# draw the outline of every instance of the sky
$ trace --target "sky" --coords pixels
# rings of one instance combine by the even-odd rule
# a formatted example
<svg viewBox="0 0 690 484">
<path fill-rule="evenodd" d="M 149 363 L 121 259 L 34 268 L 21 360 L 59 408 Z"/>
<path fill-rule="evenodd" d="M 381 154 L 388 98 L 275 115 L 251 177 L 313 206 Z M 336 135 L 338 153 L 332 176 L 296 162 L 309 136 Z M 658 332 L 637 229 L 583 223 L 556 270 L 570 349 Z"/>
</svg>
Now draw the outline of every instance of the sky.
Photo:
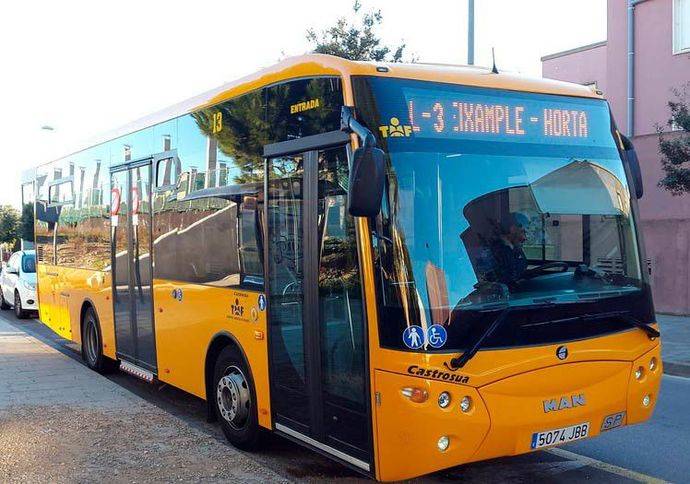
<svg viewBox="0 0 690 484">
<path fill-rule="evenodd" d="M 91 138 L 200 93 L 273 64 L 285 57 L 309 52 L 305 30 L 329 27 L 340 16 L 351 16 L 352 0 L 231 1 L 123 0 L 114 1 L 42 0 L 3 1 L 0 11 L 0 140 L 4 154 L 0 159 L 0 204 L 20 205 L 20 175 L 23 170 L 61 156 Z M 541 75 L 540 56 L 606 39 L 606 0 L 475 0 L 475 64 L 490 66 L 493 46 L 498 68 L 536 77 Z M 385 43 L 396 45 L 403 41 L 420 62 L 463 64 L 467 61 L 467 0 L 425 0 L 419 3 L 406 0 L 362 0 L 363 10 L 380 9 L 384 20 L 379 32 Z"/>
</svg>

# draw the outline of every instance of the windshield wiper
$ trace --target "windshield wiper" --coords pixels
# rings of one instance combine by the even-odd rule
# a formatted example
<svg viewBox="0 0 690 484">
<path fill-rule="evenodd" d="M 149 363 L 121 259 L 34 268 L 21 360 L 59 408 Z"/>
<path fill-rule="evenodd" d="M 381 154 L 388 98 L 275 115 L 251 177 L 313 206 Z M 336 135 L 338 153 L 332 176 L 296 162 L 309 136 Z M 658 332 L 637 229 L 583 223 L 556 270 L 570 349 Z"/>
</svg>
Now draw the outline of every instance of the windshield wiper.
<svg viewBox="0 0 690 484">
<path fill-rule="evenodd" d="M 465 366 L 468 361 L 475 356 L 478 351 L 483 345 L 486 340 L 503 324 L 507 321 L 510 313 L 515 309 L 531 309 L 529 310 L 551 308 L 559 303 L 550 301 L 535 304 L 523 305 L 506 305 L 488 327 L 467 350 L 458 356 L 454 357 L 448 362 L 443 363 L 449 370 L 454 371 Z"/>
<path fill-rule="evenodd" d="M 506 321 L 509 314 L 514 306 L 506 305 L 483 333 L 477 339 L 472 346 L 460 355 L 453 358 L 449 362 L 444 362 L 445 366 L 452 371 L 462 368 L 478 351 L 488 337 L 489 337 L 494 333 L 496 329 Z"/>
<path fill-rule="evenodd" d="M 572 321 L 581 321 L 585 322 L 596 321 L 604 319 L 616 318 L 644 331 L 650 339 L 654 339 L 660 337 L 660 332 L 654 328 L 648 323 L 643 322 L 632 316 L 629 311 L 623 310 L 616 311 L 612 311 L 592 314 L 584 314 L 572 317 L 563 318 L 534 324 L 537 325 L 552 323 L 556 322 L 560 323 Z"/>
<path fill-rule="evenodd" d="M 614 311 L 590 315 L 585 315 L 580 318 L 586 321 L 590 321 L 615 317 L 619 318 L 632 326 L 643 330 L 647 335 L 650 340 L 660 337 L 660 332 L 651 326 L 650 323 L 646 323 L 632 316 L 629 311 L 622 310 L 624 311 Z"/>
</svg>

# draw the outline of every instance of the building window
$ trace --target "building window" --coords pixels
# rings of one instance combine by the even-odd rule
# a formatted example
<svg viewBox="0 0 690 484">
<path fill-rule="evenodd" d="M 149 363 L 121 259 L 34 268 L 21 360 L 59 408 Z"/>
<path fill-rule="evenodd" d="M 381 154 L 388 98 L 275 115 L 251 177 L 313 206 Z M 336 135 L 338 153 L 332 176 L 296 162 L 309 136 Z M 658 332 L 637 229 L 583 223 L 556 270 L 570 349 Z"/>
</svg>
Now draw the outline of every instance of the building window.
<svg viewBox="0 0 690 484">
<path fill-rule="evenodd" d="M 674 0 L 673 19 L 673 50 L 675 54 L 686 52 L 690 52 L 690 0 Z"/>
</svg>

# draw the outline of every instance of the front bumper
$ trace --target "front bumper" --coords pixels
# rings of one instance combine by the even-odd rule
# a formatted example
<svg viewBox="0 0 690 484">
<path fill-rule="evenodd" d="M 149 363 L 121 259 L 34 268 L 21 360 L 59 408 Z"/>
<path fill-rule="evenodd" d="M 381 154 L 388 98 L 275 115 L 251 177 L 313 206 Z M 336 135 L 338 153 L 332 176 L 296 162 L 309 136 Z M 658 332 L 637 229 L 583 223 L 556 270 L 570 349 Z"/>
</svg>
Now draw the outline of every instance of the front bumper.
<svg viewBox="0 0 690 484">
<path fill-rule="evenodd" d="M 38 310 L 38 306 L 37 295 L 36 290 L 31 290 L 21 287 L 20 286 L 17 290 L 19 293 L 22 304 L 22 308 L 25 310 L 36 311 Z"/>
<path fill-rule="evenodd" d="M 651 350 L 633 361 L 585 361 L 559 364 L 522 373 L 475 388 L 468 385 L 414 377 L 379 370 L 375 371 L 375 386 L 381 403 L 377 407 L 378 474 L 381 480 L 405 479 L 470 462 L 530 452 L 534 433 L 547 431 L 589 422 L 589 438 L 607 430 L 644 421 L 652 415 L 662 375 L 660 344 Z M 428 401 L 415 403 L 401 393 L 401 388 L 416 387 L 428 392 Z M 451 393 L 451 404 L 445 409 L 439 408 L 438 397 L 441 392 Z M 465 395 L 474 403 L 469 411 L 463 412 L 458 405 Z M 440 450 L 438 444 L 440 437 L 447 437 L 451 443 L 445 451 Z M 623 412 L 624 416 L 615 425 L 606 418 Z M 637 368 L 643 368 L 639 380 L 634 373 Z M 652 357 L 656 364 L 650 369 Z"/>
</svg>

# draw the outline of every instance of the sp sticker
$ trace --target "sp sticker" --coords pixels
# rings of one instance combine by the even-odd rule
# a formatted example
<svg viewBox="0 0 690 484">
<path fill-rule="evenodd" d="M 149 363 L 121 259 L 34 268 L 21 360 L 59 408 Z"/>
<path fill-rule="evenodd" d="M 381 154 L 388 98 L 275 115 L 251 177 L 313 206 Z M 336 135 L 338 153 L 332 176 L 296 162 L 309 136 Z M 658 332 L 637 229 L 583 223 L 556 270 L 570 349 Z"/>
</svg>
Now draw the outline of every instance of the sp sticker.
<svg viewBox="0 0 690 484">
<path fill-rule="evenodd" d="M 601 431 L 605 431 L 613 429 L 619 427 L 624 423 L 626 412 L 624 411 L 609 415 L 604 417 L 601 428 Z"/>
<path fill-rule="evenodd" d="M 427 340 L 430 346 L 437 349 L 443 347 L 447 340 L 447 333 L 446 328 L 439 324 L 435 324 L 428 328 L 427 333 Z"/>
<path fill-rule="evenodd" d="M 402 336 L 404 344 L 409 348 L 414 350 L 422 347 L 424 343 L 424 331 L 422 327 L 416 325 L 412 325 L 405 329 Z"/>
<path fill-rule="evenodd" d="M 383 138 L 394 137 L 410 137 L 412 133 L 412 126 L 408 125 L 401 125 L 399 119 L 396 117 L 391 117 L 389 125 L 385 125 L 379 126 L 379 130 Z"/>
</svg>

